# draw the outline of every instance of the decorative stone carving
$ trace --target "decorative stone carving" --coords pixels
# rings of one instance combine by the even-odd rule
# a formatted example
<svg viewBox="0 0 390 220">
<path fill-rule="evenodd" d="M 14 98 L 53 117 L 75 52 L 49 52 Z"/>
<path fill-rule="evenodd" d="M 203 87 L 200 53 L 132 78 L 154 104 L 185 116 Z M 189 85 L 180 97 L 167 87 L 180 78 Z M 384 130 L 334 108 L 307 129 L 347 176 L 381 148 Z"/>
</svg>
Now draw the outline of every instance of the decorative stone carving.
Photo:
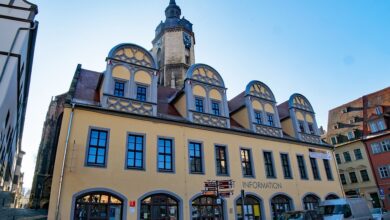
<svg viewBox="0 0 390 220">
<path fill-rule="evenodd" d="M 206 114 L 198 112 L 193 112 L 193 122 L 199 124 L 209 125 L 211 126 L 227 128 L 228 124 L 227 119 L 223 117 L 216 116 L 208 114 Z"/>
<path fill-rule="evenodd" d="M 107 108 L 109 109 L 126 112 L 152 116 L 153 114 L 153 106 L 154 104 L 142 102 L 136 100 L 128 99 L 112 96 L 108 96 L 107 99 Z"/>
<path fill-rule="evenodd" d="M 300 133 L 302 141 L 313 143 L 320 144 L 321 142 L 320 137 L 318 136 L 304 133 Z"/>
<path fill-rule="evenodd" d="M 266 135 L 278 137 L 282 137 L 282 129 L 280 128 L 268 126 L 261 125 L 259 124 L 255 124 L 255 131 L 256 133 Z"/>
</svg>

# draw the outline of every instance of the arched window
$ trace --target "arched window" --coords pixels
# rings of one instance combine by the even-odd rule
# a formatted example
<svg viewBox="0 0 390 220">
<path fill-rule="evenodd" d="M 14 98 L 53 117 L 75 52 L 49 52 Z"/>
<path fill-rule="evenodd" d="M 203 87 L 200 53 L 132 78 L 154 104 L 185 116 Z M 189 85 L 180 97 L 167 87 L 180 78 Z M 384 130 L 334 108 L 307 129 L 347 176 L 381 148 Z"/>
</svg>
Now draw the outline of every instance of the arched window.
<svg viewBox="0 0 390 220">
<path fill-rule="evenodd" d="M 262 216 L 260 202 L 257 198 L 253 196 L 248 195 L 246 196 L 245 197 L 244 207 L 245 213 L 245 220 L 258 220 L 262 219 Z M 237 218 L 238 220 L 242 220 L 242 200 L 241 198 L 236 201 Z"/>
<path fill-rule="evenodd" d="M 179 219 L 178 204 L 179 206 L 178 200 L 173 197 L 169 195 L 165 194 L 155 194 L 150 196 L 149 196 L 142 200 L 141 202 L 141 206 L 140 219 L 155 220 L 175 220 Z"/>
<path fill-rule="evenodd" d="M 223 220 L 224 213 L 223 206 L 223 200 L 221 199 L 216 200 L 218 199 L 216 197 L 212 196 L 202 196 L 198 197 L 192 201 L 192 220 Z"/>
<path fill-rule="evenodd" d="M 334 194 L 330 194 L 326 196 L 325 200 L 339 199 L 340 198 L 336 195 Z"/>
<path fill-rule="evenodd" d="M 105 192 L 89 192 L 88 194 L 84 194 L 76 198 L 74 216 L 74 220 L 91 220 L 95 219 L 104 220 L 122 220 L 122 212 L 123 212 L 122 208 L 123 200 L 109 193 Z"/>
<path fill-rule="evenodd" d="M 310 195 L 306 195 L 303 199 L 304 209 L 307 210 L 312 210 L 316 209 L 319 205 L 320 202 L 320 198 L 312 194 L 308 194 Z"/>
<path fill-rule="evenodd" d="M 292 201 L 288 196 L 282 195 L 277 195 L 271 199 L 271 203 L 273 215 L 273 219 L 278 219 L 281 215 L 282 213 L 293 210 L 292 209 Z"/>
</svg>

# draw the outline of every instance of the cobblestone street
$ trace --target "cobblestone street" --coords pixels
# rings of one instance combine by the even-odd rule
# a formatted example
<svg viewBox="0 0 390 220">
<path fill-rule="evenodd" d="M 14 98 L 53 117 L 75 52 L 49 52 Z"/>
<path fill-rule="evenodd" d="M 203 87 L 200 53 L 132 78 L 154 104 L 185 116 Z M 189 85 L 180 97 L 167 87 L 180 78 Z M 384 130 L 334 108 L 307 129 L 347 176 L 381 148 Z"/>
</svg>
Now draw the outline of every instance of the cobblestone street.
<svg viewBox="0 0 390 220">
<path fill-rule="evenodd" d="M 47 210 L 24 209 L 6 208 L 0 208 L 0 219 L 3 220 L 42 220 L 47 219 Z"/>
</svg>

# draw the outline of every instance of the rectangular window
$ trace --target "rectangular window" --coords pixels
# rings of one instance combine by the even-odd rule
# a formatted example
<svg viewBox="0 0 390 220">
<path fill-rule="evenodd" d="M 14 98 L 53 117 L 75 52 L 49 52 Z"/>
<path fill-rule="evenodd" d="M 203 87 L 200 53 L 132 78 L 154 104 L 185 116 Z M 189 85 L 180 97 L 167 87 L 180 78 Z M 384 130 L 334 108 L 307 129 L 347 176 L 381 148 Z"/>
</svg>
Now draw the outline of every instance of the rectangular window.
<svg viewBox="0 0 390 220">
<path fill-rule="evenodd" d="M 347 134 L 348 140 L 353 140 L 355 138 L 354 133 L 353 131 L 349 131 Z"/>
<path fill-rule="evenodd" d="M 108 132 L 102 130 L 92 129 L 90 132 L 89 145 L 88 150 L 87 165 L 92 166 L 105 166 L 106 162 L 106 156 Z"/>
<path fill-rule="evenodd" d="M 257 124 L 262 124 L 262 113 L 258 111 L 255 111 L 255 120 Z"/>
<path fill-rule="evenodd" d="M 172 139 L 160 138 L 158 140 L 158 170 L 164 172 L 172 172 L 173 170 L 173 148 Z"/>
<path fill-rule="evenodd" d="M 270 126 L 274 126 L 274 123 L 273 114 L 267 113 L 268 125 Z"/>
<path fill-rule="evenodd" d="M 367 170 L 360 170 L 361 178 L 362 176 L 362 181 L 365 182 L 370 180 L 368 174 Z"/>
<path fill-rule="evenodd" d="M 312 123 L 308 123 L 308 127 L 309 127 L 310 134 L 314 135 L 315 133 L 314 128 Z"/>
<path fill-rule="evenodd" d="M 241 161 L 242 165 L 243 175 L 247 177 L 249 176 L 253 176 L 252 166 L 251 161 L 251 157 L 250 150 L 248 149 L 241 149 L 240 154 L 241 152 Z"/>
<path fill-rule="evenodd" d="M 308 179 L 307 173 L 306 166 L 304 158 L 305 157 L 301 155 L 297 155 L 297 158 L 299 170 L 301 179 Z"/>
<path fill-rule="evenodd" d="M 337 163 L 337 164 L 341 164 L 341 159 L 339 154 L 335 154 L 336 159 Z"/>
<path fill-rule="evenodd" d="M 291 171 L 289 158 L 288 154 L 282 153 L 281 154 L 281 158 L 283 171 L 285 179 L 292 179 L 292 175 Z"/>
<path fill-rule="evenodd" d="M 220 110 L 219 103 L 217 102 L 212 102 L 212 114 L 219 116 L 220 114 Z"/>
<path fill-rule="evenodd" d="M 385 130 L 386 128 L 385 124 L 383 120 L 379 120 L 378 122 L 377 120 L 377 126 L 379 131 Z"/>
<path fill-rule="evenodd" d="M 363 159 L 362 154 L 360 149 L 354 149 L 355 159 L 358 160 Z"/>
<path fill-rule="evenodd" d="M 330 160 L 323 159 L 324 166 L 326 174 L 328 180 L 333 180 L 333 176 L 331 168 L 329 161 Z"/>
<path fill-rule="evenodd" d="M 193 173 L 201 173 L 203 172 L 202 151 L 202 145 L 201 143 L 191 142 L 189 144 L 189 150 L 190 168 L 190 172 Z"/>
<path fill-rule="evenodd" d="M 388 139 L 381 142 L 382 151 L 383 150 L 385 152 L 390 151 L 390 140 Z"/>
<path fill-rule="evenodd" d="M 298 120 L 299 130 L 299 132 L 304 133 L 305 133 L 304 125 L 304 121 L 300 120 Z"/>
<path fill-rule="evenodd" d="M 204 112 L 203 103 L 203 99 L 199 98 L 195 98 L 195 110 L 198 112 Z"/>
<path fill-rule="evenodd" d="M 319 170 L 317 164 L 317 162 L 315 158 L 310 158 L 310 162 L 313 174 L 314 179 L 316 180 L 320 180 L 320 175 Z"/>
<path fill-rule="evenodd" d="M 226 152 L 226 147 L 224 146 L 215 146 L 216 159 L 216 163 L 217 175 L 228 175 L 228 164 Z"/>
<path fill-rule="evenodd" d="M 127 168 L 130 169 L 143 169 L 144 167 L 144 136 L 138 135 L 134 135 L 130 134 L 128 135 L 127 152 Z"/>
<path fill-rule="evenodd" d="M 373 154 L 377 154 L 382 152 L 382 148 L 380 144 L 381 143 L 373 143 L 372 142 L 371 147 Z"/>
<path fill-rule="evenodd" d="M 331 136 L 331 141 L 333 145 L 337 144 L 337 138 L 338 137 L 334 136 L 332 138 Z"/>
<path fill-rule="evenodd" d="M 357 183 L 358 181 L 356 175 L 356 173 L 354 172 L 349 172 L 349 178 L 350 176 L 351 183 Z"/>
<path fill-rule="evenodd" d="M 345 162 L 351 162 L 351 157 L 349 153 L 350 152 L 343 152 Z"/>
<path fill-rule="evenodd" d="M 371 134 L 372 133 L 374 133 L 378 131 L 377 124 L 375 122 L 371 122 L 370 125 Z"/>
<path fill-rule="evenodd" d="M 378 168 L 379 172 L 381 178 L 388 178 L 389 176 L 389 171 L 387 166 L 382 166 L 384 167 L 380 167 Z"/>
<path fill-rule="evenodd" d="M 379 106 L 378 105 L 375 109 L 377 115 L 381 115 L 382 113 L 382 108 Z"/>
<path fill-rule="evenodd" d="M 124 89 L 125 85 L 124 82 L 119 82 L 117 81 L 115 82 L 114 95 L 117 96 L 123 97 L 124 95 Z"/>
<path fill-rule="evenodd" d="M 273 159 L 272 156 L 272 152 L 263 152 L 265 166 L 266 176 L 268 178 L 274 178 L 276 177 L 274 169 Z"/>
<path fill-rule="evenodd" d="M 137 97 L 136 99 L 140 101 L 146 101 L 147 88 L 143 86 L 137 86 Z"/>
<path fill-rule="evenodd" d="M 344 174 L 340 174 L 340 179 L 343 185 L 346 185 L 347 184 L 346 179 Z"/>
</svg>

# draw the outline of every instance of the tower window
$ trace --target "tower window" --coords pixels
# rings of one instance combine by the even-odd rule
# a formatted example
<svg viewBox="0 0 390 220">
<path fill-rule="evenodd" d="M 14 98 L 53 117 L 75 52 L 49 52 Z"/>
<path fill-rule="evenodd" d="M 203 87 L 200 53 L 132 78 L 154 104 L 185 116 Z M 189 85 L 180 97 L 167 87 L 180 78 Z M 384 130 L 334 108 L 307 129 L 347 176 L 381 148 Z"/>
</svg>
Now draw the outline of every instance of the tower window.
<svg viewBox="0 0 390 220">
<path fill-rule="evenodd" d="M 304 121 L 300 120 L 298 120 L 299 130 L 300 132 L 304 133 L 305 132 L 304 125 Z"/>
<path fill-rule="evenodd" d="M 123 97 L 124 95 L 124 83 L 122 82 L 117 82 L 119 81 L 115 82 L 114 95 L 117 96 Z"/>
<path fill-rule="evenodd" d="M 186 55 L 185 57 L 185 61 L 188 66 L 190 63 L 190 57 Z"/>
<path fill-rule="evenodd" d="M 219 116 L 220 115 L 220 111 L 219 104 L 218 102 L 212 102 L 212 113 L 215 115 Z"/>
<path fill-rule="evenodd" d="M 310 134 L 314 135 L 315 134 L 313 124 L 312 123 L 308 123 L 308 127 L 309 127 Z"/>
<path fill-rule="evenodd" d="M 199 98 L 195 98 L 195 110 L 198 112 L 204 112 L 203 103 L 203 99 Z"/>
<path fill-rule="evenodd" d="M 147 88 L 143 86 L 138 86 L 137 89 L 137 100 L 142 101 L 146 101 L 146 96 Z"/>
<path fill-rule="evenodd" d="M 257 111 L 255 111 L 255 119 L 257 124 L 262 124 L 262 116 L 261 112 Z"/>
<path fill-rule="evenodd" d="M 274 123 L 273 114 L 268 113 L 267 115 L 268 121 L 268 125 L 270 126 L 274 126 Z"/>
</svg>

